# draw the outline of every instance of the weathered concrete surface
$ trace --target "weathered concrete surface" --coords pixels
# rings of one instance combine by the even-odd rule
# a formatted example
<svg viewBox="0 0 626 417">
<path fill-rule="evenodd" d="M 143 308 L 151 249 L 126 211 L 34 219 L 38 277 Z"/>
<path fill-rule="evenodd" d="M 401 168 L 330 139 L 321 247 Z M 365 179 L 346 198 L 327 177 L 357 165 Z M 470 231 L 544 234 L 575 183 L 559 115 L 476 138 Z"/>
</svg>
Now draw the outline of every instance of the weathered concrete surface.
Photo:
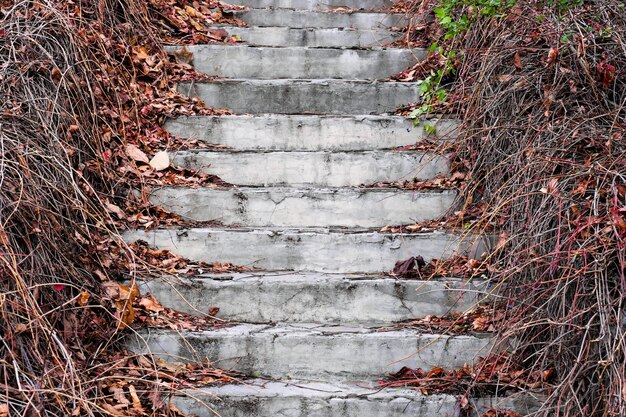
<svg viewBox="0 0 626 417">
<path fill-rule="evenodd" d="M 403 388 L 383 389 L 376 387 L 376 383 L 368 383 L 373 388 L 364 388 L 355 384 L 300 381 L 276 382 L 264 380 L 252 380 L 240 385 L 227 385 L 199 390 L 188 390 L 184 392 L 195 399 L 179 396 L 172 398 L 172 402 L 183 412 L 204 417 L 215 416 L 200 403 L 205 403 L 224 417 L 386 417 L 460 417 L 457 399 L 451 395 L 439 395 L 423 396 L 415 390 Z"/>
<path fill-rule="evenodd" d="M 467 416 L 462 412 L 457 396 L 443 394 L 426 396 L 413 389 L 405 388 L 378 388 L 377 381 L 353 383 L 300 381 L 296 380 L 283 382 L 260 380 L 246 380 L 243 384 L 234 384 L 183 391 L 190 397 L 177 396 L 172 398 L 172 402 L 183 412 L 204 417 L 212 417 L 216 415 L 201 404 L 205 403 L 224 417 L 266 417 L 270 416 L 291 417 L 455 417 Z M 488 411 L 489 407 L 513 411 L 525 416 L 538 410 L 542 395 L 516 393 L 506 397 L 470 399 L 470 404 L 476 409 L 468 416 L 477 417 Z"/>
<path fill-rule="evenodd" d="M 251 26 L 268 27 L 313 28 L 346 28 L 367 29 L 392 28 L 403 28 L 407 26 L 409 18 L 404 14 L 353 12 L 321 12 L 306 10 L 274 9 L 256 9 L 245 11 L 234 11 L 235 16 L 241 19 Z"/>
<path fill-rule="evenodd" d="M 181 84 L 178 89 L 183 95 L 198 96 L 208 107 L 226 108 L 238 113 L 319 114 L 382 114 L 394 112 L 399 106 L 419 102 L 419 86 L 413 83 L 316 79 L 317 80 L 223 80 L 191 84 Z"/>
<path fill-rule="evenodd" d="M 209 75 L 230 78 L 278 79 L 283 78 L 298 79 L 331 78 L 354 79 L 384 79 L 407 69 L 423 58 L 427 52 L 422 49 L 377 49 L 373 50 L 353 49 L 294 47 L 279 48 L 258 47 L 243 45 L 194 45 L 186 47 L 193 55 L 193 65 L 196 70 Z M 169 51 L 176 50 L 176 47 L 167 47 Z"/>
<path fill-rule="evenodd" d="M 249 45 L 262 46 L 287 47 L 291 46 L 337 48 L 367 48 L 384 46 L 400 38 L 403 34 L 393 31 L 384 30 L 344 29 L 334 28 L 322 29 L 314 28 L 262 27 L 252 26 L 254 27 L 223 27 L 231 35 L 235 35 Z"/>
<path fill-rule="evenodd" d="M 173 165 L 216 175 L 230 184 L 257 186 L 280 185 L 299 186 L 336 187 L 367 185 L 380 181 L 420 178 L 429 179 L 448 171 L 449 165 L 447 158 L 421 152 L 399 151 L 331 152 L 245 152 L 196 150 L 174 152 L 170 156 Z"/>
<path fill-rule="evenodd" d="M 261 115 L 257 116 L 239 115 L 237 116 L 201 116 L 183 117 L 168 121 L 165 126 L 171 134 L 183 138 L 196 139 L 210 144 L 229 147 L 235 150 L 329 151 L 379 150 L 413 144 L 424 139 L 453 138 L 458 134 L 459 121 L 447 119 L 433 119 L 425 121 L 416 126 L 407 118 L 395 116 L 350 116 L 346 117 L 306 115 Z M 436 136 L 429 135 L 424 130 L 424 124 L 436 128 Z"/>
<path fill-rule="evenodd" d="M 153 191 L 149 198 L 152 203 L 180 215 L 185 219 L 202 222 L 215 221 L 223 225 L 251 227 L 267 226 L 272 227 L 357 227 L 366 228 L 381 227 L 391 224 L 402 224 L 440 218 L 450 209 L 456 197 L 456 191 L 444 191 L 422 192 L 392 189 L 358 189 L 344 188 L 324 189 L 320 188 L 304 189 L 278 187 L 266 188 L 238 188 L 224 189 L 177 187 L 164 187 Z"/>
<path fill-rule="evenodd" d="M 261 375 L 278 378 L 290 377 L 313 380 L 318 379 L 329 381 L 337 379 L 376 378 L 399 370 L 404 366 L 427 369 L 438 366 L 446 368 L 456 368 L 472 362 L 478 356 L 485 355 L 491 348 L 491 340 L 485 337 L 433 335 L 407 329 L 383 332 L 364 326 L 335 326 L 316 323 L 297 323 L 292 324 L 268 325 L 241 324 L 231 327 L 199 332 L 184 332 L 157 330 L 129 336 L 129 348 L 138 353 L 151 352 L 158 356 L 191 360 L 201 360 L 206 358 L 220 368 L 242 372 L 248 375 Z"/>
<path fill-rule="evenodd" d="M 320 229 L 262 229 L 193 228 L 189 229 L 161 229 L 149 231 L 131 230 L 124 233 L 124 239 L 129 242 L 143 240 L 160 249 L 167 249 L 192 260 L 229 262 L 237 265 L 254 266 L 270 270 L 290 270 L 344 273 L 351 272 L 386 272 L 392 270 L 395 263 L 420 254 L 427 261 L 433 258 L 444 258 L 455 253 L 475 255 L 485 252 L 487 241 L 481 237 L 468 237 L 462 241 L 455 235 L 438 232 L 406 235 L 353 230 L 349 232 Z"/>
<path fill-rule="evenodd" d="M 190 313 L 206 312 L 212 307 L 219 307 L 218 318 L 256 323 L 277 322 L 302 322 L 387 323 L 412 319 L 429 315 L 443 315 L 453 312 L 464 312 L 483 299 L 488 291 L 485 283 L 480 281 L 470 282 L 455 278 L 425 281 L 396 279 L 382 276 L 321 274 L 310 273 L 254 273 L 216 274 L 178 280 L 175 284 L 162 280 L 139 283 L 142 294 L 151 293 L 165 306 Z"/>
<path fill-rule="evenodd" d="M 380 9 L 387 8 L 393 5 L 394 1 L 390 0 L 231 0 L 228 4 L 246 6 L 252 8 L 281 8 L 307 10 L 326 10 L 332 8 L 342 7 L 352 9 Z"/>
</svg>

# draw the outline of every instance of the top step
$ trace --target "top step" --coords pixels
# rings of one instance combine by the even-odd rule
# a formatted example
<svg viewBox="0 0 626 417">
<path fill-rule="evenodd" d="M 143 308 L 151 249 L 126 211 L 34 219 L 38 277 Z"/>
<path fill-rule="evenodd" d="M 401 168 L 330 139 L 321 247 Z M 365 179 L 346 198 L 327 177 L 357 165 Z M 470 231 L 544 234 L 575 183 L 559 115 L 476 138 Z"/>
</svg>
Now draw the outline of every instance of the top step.
<svg viewBox="0 0 626 417">
<path fill-rule="evenodd" d="M 395 1 L 387 0 L 232 0 L 228 3 L 234 5 L 246 6 L 252 8 L 276 8 L 307 10 L 323 10 L 337 8 L 344 8 L 357 10 L 362 9 L 367 10 L 388 8 L 392 6 Z"/>
<path fill-rule="evenodd" d="M 236 16 L 251 26 L 268 27 L 313 28 L 347 28 L 370 29 L 381 29 L 393 27 L 407 27 L 409 18 L 404 14 L 373 13 L 353 12 L 320 12 L 304 10 L 270 9 L 252 9 L 254 10 L 240 11 L 235 13 Z"/>
</svg>

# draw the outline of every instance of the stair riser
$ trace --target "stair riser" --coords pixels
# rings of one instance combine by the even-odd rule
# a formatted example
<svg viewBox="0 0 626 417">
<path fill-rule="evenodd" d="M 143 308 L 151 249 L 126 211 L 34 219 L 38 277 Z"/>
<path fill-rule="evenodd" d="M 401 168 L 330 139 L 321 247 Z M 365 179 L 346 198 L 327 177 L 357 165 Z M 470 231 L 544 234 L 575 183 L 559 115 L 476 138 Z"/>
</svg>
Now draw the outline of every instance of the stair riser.
<svg viewBox="0 0 626 417">
<path fill-rule="evenodd" d="M 415 152 L 370 152 L 348 153 L 316 152 L 273 152 L 269 153 L 255 152 L 231 152 L 183 151 L 174 153 L 170 157 L 173 165 L 212 174 L 231 184 L 257 186 L 280 185 L 328 187 L 337 187 L 366 185 L 381 181 L 419 178 L 430 179 L 439 174 L 448 172 L 448 162 L 446 158 Z"/>
<path fill-rule="evenodd" d="M 226 108 L 238 113 L 319 114 L 351 114 L 356 115 L 393 113 L 399 106 L 419 102 L 419 87 L 413 83 L 375 83 L 320 80 L 312 81 L 290 80 L 274 80 L 270 81 L 254 80 L 233 80 L 181 85 L 179 89 L 184 95 L 200 97 L 208 107 Z"/>
<path fill-rule="evenodd" d="M 224 319 L 256 323 L 277 322 L 304 322 L 387 323 L 412 319 L 429 315 L 444 315 L 449 313 L 466 311 L 482 299 L 487 289 L 484 283 L 467 283 L 453 279 L 438 281 L 405 281 L 387 278 L 371 279 L 361 279 L 323 275 L 302 274 L 298 275 L 263 275 L 225 280 L 223 276 L 216 279 L 209 277 L 190 279 L 174 287 L 168 283 L 157 281 L 140 283 L 141 293 L 151 293 L 165 306 L 190 313 L 207 312 L 214 306 L 220 309 L 217 316 Z"/>
<path fill-rule="evenodd" d="M 332 78 L 355 79 L 384 79 L 402 71 L 418 62 L 425 54 L 425 50 L 395 49 L 373 50 L 357 50 L 302 48 L 274 48 L 214 45 L 188 46 L 189 51 L 193 53 L 193 65 L 196 70 L 209 75 L 230 78 L 277 79 L 283 78 L 300 79 Z M 177 48 L 167 48 L 172 51 Z"/>
<path fill-rule="evenodd" d="M 145 344 L 131 336 L 130 348 L 134 351 L 142 354 L 147 347 L 154 355 L 196 361 L 206 358 L 220 368 L 242 372 L 249 375 L 260 375 L 281 378 L 288 376 L 295 378 L 332 381 L 336 379 L 365 378 L 379 378 L 389 373 L 396 372 L 404 366 L 427 369 L 438 366 L 446 368 L 457 368 L 472 362 L 475 357 L 486 354 L 490 348 L 490 340 L 468 336 L 456 336 L 426 335 L 413 331 L 325 334 L 315 330 L 306 330 L 282 333 L 282 330 L 271 329 L 266 331 L 256 329 L 249 325 L 241 325 L 234 328 L 194 333 L 185 333 L 185 337 L 175 333 L 159 332 L 148 336 L 144 334 Z M 244 332 L 239 327 L 251 328 Z"/>
<path fill-rule="evenodd" d="M 436 138 L 424 132 L 424 124 L 435 127 L 438 137 L 455 137 L 458 131 L 458 122 L 453 120 L 435 120 L 424 122 L 417 126 L 413 125 L 412 121 L 402 117 L 361 116 L 355 117 L 342 117 L 266 115 L 259 116 L 188 117 L 167 121 L 166 127 L 170 133 L 178 137 L 196 139 L 210 144 L 224 146 L 237 150 L 261 150 L 318 151 L 322 150 L 339 151 L 369 150 L 390 148 L 413 144 L 421 140 Z"/>
<path fill-rule="evenodd" d="M 390 0 L 232 0 L 228 4 L 246 6 L 252 8 L 278 8 L 308 10 L 325 10 L 338 7 L 345 7 L 351 9 L 381 9 L 391 7 L 394 2 Z"/>
<path fill-rule="evenodd" d="M 311 390 L 304 392 L 297 396 L 285 396 L 281 395 L 258 397 L 254 391 L 250 392 L 248 396 L 232 395 L 223 395 L 218 386 L 214 391 L 221 401 L 216 401 L 214 396 L 205 394 L 193 393 L 194 396 L 202 400 L 223 417 L 267 417 L 271 416 L 292 417 L 413 417 L 457 417 L 461 415 L 457 400 L 452 396 L 437 396 L 433 398 L 417 398 L 409 396 L 380 395 L 358 396 L 351 398 L 343 397 L 337 394 L 321 397 L 311 394 Z M 216 415 L 195 400 L 190 398 L 176 397 L 172 401 L 179 409 L 187 414 L 202 417 L 212 417 Z M 376 388 L 369 391 L 374 392 Z"/>
<path fill-rule="evenodd" d="M 185 219 L 202 222 L 213 221 L 229 226 L 262 227 L 357 227 L 365 228 L 380 227 L 391 224 L 402 224 L 439 218 L 450 209 L 456 197 L 456 192 L 428 193 L 421 193 L 409 191 L 387 191 L 339 189 L 327 190 L 322 189 L 302 190 L 286 188 L 254 189 L 235 189 L 219 190 L 208 188 L 198 188 L 176 187 L 155 190 L 149 198 L 152 203 L 180 215 Z"/>
<path fill-rule="evenodd" d="M 384 46 L 400 38 L 402 34 L 392 31 L 383 30 L 333 29 L 304 29 L 281 27 L 224 27 L 229 34 L 239 36 L 246 44 L 258 46 L 283 47 L 316 47 L 339 48 L 364 48 Z"/>
<path fill-rule="evenodd" d="M 212 417 L 216 415 L 201 404 L 208 404 L 223 417 L 265 417 L 270 416 L 293 417 L 440 417 L 478 417 L 488 412 L 490 408 L 513 411 L 525 416 L 530 415 L 538 411 L 545 396 L 535 393 L 518 393 L 503 397 L 470 398 L 470 403 L 473 410 L 461 410 L 458 396 L 441 394 L 437 395 L 421 395 L 418 390 L 408 388 L 378 389 L 375 383 L 371 383 L 368 388 L 359 388 L 328 384 L 312 383 L 297 381 L 283 383 L 254 380 L 242 385 L 231 385 L 212 387 L 205 390 L 189 390 L 185 392 L 189 397 L 176 396 L 171 400 L 182 411 L 202 417 Z M 364 387 L 369 385 L 361 383 Z"/>
<path fill-rule="evenodd" d="M 288 270 L 347 273 L 358 272 L 386 272 L 392 270 L 397 261 L 407 259 L 412 256 L 420 255 L 427 261 L 433 258 L 444 258 L 456 253 L 476 256 L 486 251 L 486 243 L 484 238 L 469 237 L 460 243 L 455 236 L 439 233 L 433 233 L 410 235 L 382 234 L 373 232 L 342 233 L 334 232 L 325 233 L 287 230 L 283 231 L 232 229 L 197 229 L 173 230 L 135 231 L 124 232 L 124 239 L 129 242 L 143 240 L 160 249 L 167 249 L 190 259 L 211 262 L 215 261 L 226 262 L 244 266 L 254 266 L 269 270 Z"/>
<path fill-rule="evenodd" d="M 408 19 L 406 15 L 402 14 L 370 13 L 357 12 L 353 13 L 331 12 L 318 12 L 305 10 L 271 9 L 256 9 L 254 10 L 236 12 L 235 15 L 251 26 L 270 27 L 313 28 L 346 28 L 367 29 L 392 28 L 403 28 L 407 26 Z"/>
</svg>

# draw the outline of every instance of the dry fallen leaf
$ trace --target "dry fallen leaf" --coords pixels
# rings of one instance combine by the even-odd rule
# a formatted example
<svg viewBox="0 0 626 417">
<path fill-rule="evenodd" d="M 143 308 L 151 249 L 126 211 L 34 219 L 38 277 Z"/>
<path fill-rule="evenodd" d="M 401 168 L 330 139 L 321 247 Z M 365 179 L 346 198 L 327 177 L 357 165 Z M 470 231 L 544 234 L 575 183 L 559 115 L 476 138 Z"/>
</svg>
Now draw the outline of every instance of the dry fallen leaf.
<svg viewBox="0 0 626 417">
<path fill-rule="evenodd" d="M 89 301 L 90 295 L 87 291 L 82 291 L 79 295 L 77 300 L 77 304 L 81 306 L 85 306 Z"/>
<path fill-rule="evenodd" d="M 9 417 L 9 408 L 8 404 L 0 404 L 0 417 Z"/>
<path fill-rule="evenodd" d="M 514 55 L 514 64 L 516 68 L 521 69 L 522 69 L 522 65 L 521 60 L 519 53 L 520 52 L 516 52 Z"/>
<path fill-rule="evenodd" d="M 128 387 L 134 409 L 140 413 L 142 414 L 146 412 L 145 411 L 142 406 L 135 387 L 132 384 L 128 386 Z"/>
<path fill-rule="evenodd" d="M 114 214 L 120 219 L 124 219 L 126 216 L 119 206 L 116 205 L 111 203 L 106 203 L 106 207 L 109 212 Z"/>
<path fill-rule="evenodd" d="M 138 148 L 134 145 L 129 143 L 126 147 L 126 154 L 131 158 L 136 161 L 141 162 L 148 164 L 149 164 L 149 160 L 145 153 Z"/>
<path fill-rule="evenodd" d="M 193 59 L 193 53 L 185 46 L 183 46 L 172 53 L 178 63 L 191 65 L 190 64 L 192 63 Z"/>
<path fill-rule="evenodd" d="M 559 52 L 557 48 L 550 48 L 547 59 L 546 64 L 549 65 L 555 62 L 555 61 L 558 56 Z"/>
<path fill-rule="evenodd" d="M 155 156 L 149 161 L 149 165 L 157 171 L 161 171 L 168 168 L 170 164 L 169 154 L 165 151 L 160 151 L 155 154 Z"/>
</svg>

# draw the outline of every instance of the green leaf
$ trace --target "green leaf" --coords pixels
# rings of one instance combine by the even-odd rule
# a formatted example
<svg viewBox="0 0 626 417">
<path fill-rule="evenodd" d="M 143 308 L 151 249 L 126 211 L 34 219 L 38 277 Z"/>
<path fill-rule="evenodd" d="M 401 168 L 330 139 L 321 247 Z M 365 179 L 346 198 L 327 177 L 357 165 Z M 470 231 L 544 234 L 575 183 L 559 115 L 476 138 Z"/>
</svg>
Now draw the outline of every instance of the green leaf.
<svg viewBox="0 0 626 417">
<path fill-rule="evenodd" d="M 436 127 L 432 126 L 433 125 L 424 124 L 423 128 L 426 134 L 431 135 L 435 135 L 436 133 Z"/>
</svg>

